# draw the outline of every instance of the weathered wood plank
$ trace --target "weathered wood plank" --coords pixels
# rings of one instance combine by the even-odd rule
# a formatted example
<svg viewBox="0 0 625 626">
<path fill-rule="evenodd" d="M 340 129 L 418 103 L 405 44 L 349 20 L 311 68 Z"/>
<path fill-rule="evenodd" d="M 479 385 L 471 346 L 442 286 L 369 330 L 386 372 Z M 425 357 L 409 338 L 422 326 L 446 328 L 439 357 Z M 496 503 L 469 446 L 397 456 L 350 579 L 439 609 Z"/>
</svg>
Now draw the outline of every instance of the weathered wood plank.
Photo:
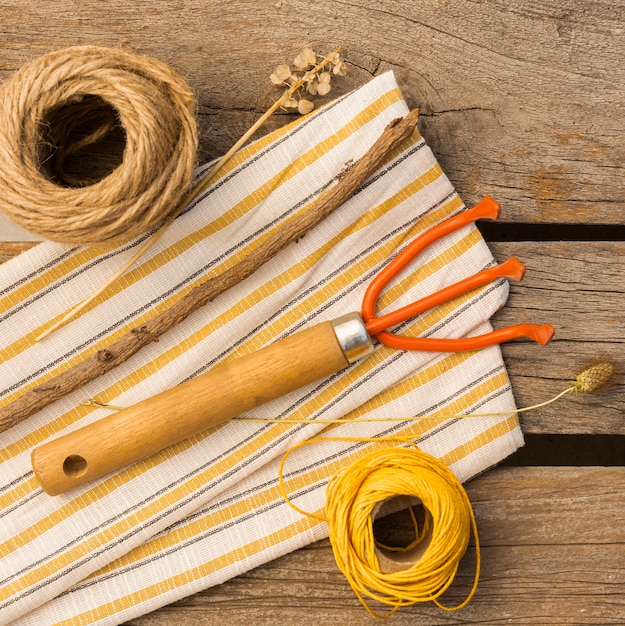
<svg viewBox="0 0 625 626">
<path fill-rule="evenodd" d="M 625 322 L 622 315 L 625 289 L 622 278 L 625 268 L 625 242 L 512 242 L 489 244 L 496 258 L 502 260 L 511 255 L 517 256 L 528 268 L 523 282 L 511 284 L 510 296 L 506 306 L 494 317 L 494 324 L 499 327 L 520 322 L 550 322 L 556 329 L 556 337 L 548 347 L 540 348 L 528 343 L 516 343 L 503 346 L 503 353 L 519 406 L 529 406 L 545 400 L 564 388 L 588 363 L 597 358 L 614 360 L 619 370 L 613 385 L 600 393 L 578 397 L 571 395 L 555 404 L 523 414 L 522 423 L 526 433 L 600 433 L 625 434 L 625 381 L 623 377 L 623 344 L 625 340 Z"/>
<path fill-rule="evenodd" d="M 619 344 L 603 342 L 562 342 L 555 340 L 545 349 L 528 344 L 511 344 L 502 347 L 504 358 L 518 407 L 528 407 L 547 400 L 566 387 L 595 355 L 612 357 L 619 369 L 613 383 L 605 389 L 593 394 L 579 395 L 572 393 L 550 405 L 522 413 L 520 419 L 524 432 L 535 434 L 602 434 L 625 435 L 625 382 L 623 378 L 623 357 L 622 348 Z"/>
<path fill-rule="evenodd" d="M 625 242 L 522 242 L 502 243 L 494 242 L 489 245 L 497 259 L 503 259 L 509 255 L 515 255 L 526 265 L 527 271 L 523 281 L 511 284 L 510 297 L 500 321 L 509 323 L 511 319 L 526 321 L 541 315 L 548 318 L 558 328 L 558 340 L 596 342 L 622 342 L 625 335 L 625 320 L 621 314 L 622 304 L 625 300 L 625 285 L 622 278 L 625 268 Z"/>
<path fill-rule="evenodd" d="M 543 625 L 622 624 L 625 620 L 625 526 L 622 522 L 622 494 L 625 487 L 625 468 L 562 468 L 498 468 L 469 483 L 466 487 L 476 513 L 482 545 L 482 575 L 477 595 L 469 605 L 459 613 L 447 614 L 432 606 L 420 605 L 400 610 L 392 619 L 397 626 L 419 623 L 436 625 L 457 624 L 539 624 Z M 199 625 L 226 619 L 230 625 L 292 623 L 301 626 L 345 625 L 375 623 L 361 608 L 335 564 L 328 542 L 323 540 L 219 586 L 127 623 L 136 626 L 157 626 L 176 622 Z M 462 563 L 457 580 L 446 596 L 450 604 L 461 599 L 469 588 L 473 573 L 474 557 L 471 547 Z M 389 532 L 409 534 L 409 522 L 397 514 L 384 520 Z"/>
<path fill-rule="evenodd" d="M 32 247 L 37 242 L 0 242 L 0 264 L 16 256 L 22 252 Z"/>
<path fill-rule="evenodd" d="M 142 0 L 131 3 L 94 0 L 35 3 L 7 0 L 1 2 L 3 36 L 0 45 L 0 79 L 32 57 L 55 48 L 85 43 L 127 47 L 168 62 L 188 78 L 198 96 L 203 160 L 222 154 L 272 100 L 276 93 L 267 78 L 274 66 L 291 58 L 302 45 L 311 42 L 321 51 L 342 43 L 351 72 L 338 83 L 330 97 L 360 85 L 382 71 L 394 70 L 410 105 L 423 107 L 421 129 L 444 168 L 465 199 L 472 203 L 488 191 L 504 203 L 504 220 L 585 223 L 622 223 L 625 216 L 625 192 L 621 183 L 625 167 L 625 148 L 621 139 L 625 130 L 624 103 L 625 4 L 596 0 L 541 3 L 534 0 L 473 2 L 428 0 L 416 3 L 387 0 L 360 0 L 357 4 L 331 0 L 311 6 L 306 0 L 215 2 L 192 0 L 182 3 Z"/>
<path fill-rule="evenodd" d="M 0 43 L 0 80 L 30 58 L 56 48 L 85 43 L 124 47 L 165 60 L 187 77 L 197 95 L 201 142 L 200 162 L 223 154 L 273 100 L 277 92 L 267 81 L 270 71 L 310 42 L 321 52 L 342 43 L 350 72 L 336 84 L 330 98 L 356 87 L 384 71 L 393 69 L 410 106 L 422 106 L 420 129 L 453 183 L 469 205 L 488 192 L 502 202 L 502 219 L 509 222 L 625 224 L 624 156 L 625 48 L 625 2 L 601 0 L 539 2 L 535 0 L 468 2 L 457 0 L 327 2 L 312 4 L 303 0 L 240 0 L 234 3 L 201 0 L 171 1 L 68 0 L 46 3 L 0 0 L 2 36 Z M 571 468 L 497 468 L 468 485 L 480 526 L 484 563 L 481 584 L 475 600 L 459 614 L 445 614 L 433 607 L 413 607 L 393 616 L 393 624 L 625 624 L 625 540 L 622 507 L 625 469 Z M 521 321 L 548 321 L 558 328 L 556 338 L 546 349 L 522 341 L 502 348 L 519 406 L 540 402 L 564 387 L 586 361 L 603 354 L 622 361 L 623 330 L 623 243 L 526 243 L 490 244 L 499 259 L 515 253 L 529 268 L 525 282 L 512 286 L 510 300 L 494 321 L 497 327 Z M 213 589 L 131 622 L 135 626 L 156 626 L 169 623 L 210 624 L 226 619 L 232 624 L 372 624 L 337 570 L 327 542 L 320 542 Z M 522 415 L 523 429 L 529 433 L 625 433 L 625 397 L 622 373 L 611 390 L 591 397 L 569 397 L 556 404 Z M 468 587 L 472 566 L 471 556 L 464 563 L 450 599 L 459 598 Z M 0 262 L 31 244 L 0 244 Z M 387 524 L 387 532 L 408 533 L 409 525 L 396 518 Z M 264 133 L 286 122 L 287 115 L 273 117 Z"/>
</svg>

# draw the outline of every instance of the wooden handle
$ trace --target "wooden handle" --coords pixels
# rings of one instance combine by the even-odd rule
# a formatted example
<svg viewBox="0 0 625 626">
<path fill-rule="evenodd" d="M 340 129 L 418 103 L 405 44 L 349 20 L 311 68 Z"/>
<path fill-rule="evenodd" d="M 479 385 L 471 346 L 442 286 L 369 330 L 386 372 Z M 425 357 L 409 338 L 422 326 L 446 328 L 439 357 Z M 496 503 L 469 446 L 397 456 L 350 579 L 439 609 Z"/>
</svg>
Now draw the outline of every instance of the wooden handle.
<svg viewBox="0 0 625 626">
<path fill-rule="evenodd" d="M 347 366 L 348 361 L 337 338 L 332 322 L 325 322 L 274 343 L 256 352 L 219 366 L 206 373 L 155 396 L 34 449 L 31 456 L 33 469 L 45 492 L 55 495 L 109 473 L 300 387 L 330 375 Z"/>
</svg>

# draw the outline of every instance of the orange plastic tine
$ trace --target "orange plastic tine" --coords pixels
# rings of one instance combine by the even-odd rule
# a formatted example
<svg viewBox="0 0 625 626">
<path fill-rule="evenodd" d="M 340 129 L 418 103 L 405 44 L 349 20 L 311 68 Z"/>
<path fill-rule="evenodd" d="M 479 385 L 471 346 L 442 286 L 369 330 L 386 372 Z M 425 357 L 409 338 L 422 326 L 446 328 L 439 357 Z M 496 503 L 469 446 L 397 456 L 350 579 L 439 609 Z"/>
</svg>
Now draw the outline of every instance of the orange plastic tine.
<svg viewBox="0 0 625 626">
<path fill-rule="evenodd" d="M 382 343 L 394 348 L 427 351 L 459 351 L 474 350 L 522 337 L 531 339 L 543 345 L 549 342 L 555 332 L 551 325 L 520 324 L 474 337 L 451 339 L 442 339 L 400 336 L 385 330 L 398 324 L 499 278 L 521 280 L 525 272 L 524 266 L 514 257 L 499 265 L 487 269 L 391 313 L 376 318 L 375 311 L 377 300 L 383 288 L 422 251 L 432 243 L 448 234 L 481 218 L 497 219 L 499 212 L 499 204 L 487 195 L 475 206 L 433 227 L 418 237 L 399 254 L 376 276 L 367 289 L 363 299 L 362 314 L 368 333 Z"/>
<path fill-rule="evenodd" d="M 491 267 L 419 300 L 380 317 L 372 317 L 365 324 L 368 333 L 374 336 L 390 327 L 401 323 L 426 311 L 479 287 L 487 284 L 499 278 L 506 278 L 521 280 L 525 272 L 525 266 L 513 257 L 501 264 Z"/>
<path fill-rule="evenodd" d="M 521 338 L 528 338 L 542 345 L 549 343 L 556 330 L 549 324 L 538 325 L 533 324 L 518 324 L 476 336 L 451 339 L 415 337 L 407 337 L 383 331 L 374 336 L 382 344 L 397 349 L 430 352 L 459 352 L 479 350 L 483 348 Z"/>
</svg>

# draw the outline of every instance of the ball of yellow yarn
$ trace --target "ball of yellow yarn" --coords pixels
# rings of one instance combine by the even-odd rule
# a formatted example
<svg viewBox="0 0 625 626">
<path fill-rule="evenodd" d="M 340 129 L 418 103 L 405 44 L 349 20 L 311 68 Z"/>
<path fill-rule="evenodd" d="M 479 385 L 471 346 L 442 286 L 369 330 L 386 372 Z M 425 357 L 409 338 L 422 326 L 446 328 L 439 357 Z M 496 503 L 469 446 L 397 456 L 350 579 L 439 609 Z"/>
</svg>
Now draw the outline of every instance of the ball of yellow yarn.
<svg viewBox="0 0 625 626">
<path fill-rule="evenodd" d="M 476 590 L 479 573 L 479 549 L 475 522 L 471 505 L 461 484 L 455 476 L 441 461 L 415 448 L 393 448 L 384 450 L 376 450 L 361 458 L 332 478 L 327 487 L 325 513 L 330 539 L 337 564 L 361 602 L 371 614 L 380 617 L 368 604 L 367 598 L 392 606 L 388 616 L 400 607 L 433 600 L 440 608 L 449 609 L 436 600 L 450 587 L 469 542 L 471 531 L 475 534 L 478 559 L 474 586 L 465 601 L 450 610 L 459 608 L 467 604 Z M 396 560 L 377 545 L 373 531 L 373 519 L 380 504 L 398 496 L 417 497 L 422 504 L 426 515 L 426 532 L 422 533 L 415 552 L 408 553 L 403 561 Z"/>
<path fill-rule="evenodd" d="M 175 206 L 190 183 L 197 153 L 197 135 L 194 97 L 188 85 L 176 72 L 160 61 L 121 50 L 92 46 L 77 46 L 50 53 L 26 64 L 0 87 L 0 209 L 11 220 L 31 232 L 50 240 L 81 245 L 127 240 L 156 227 Z M 123 161 L 101 180 L 78 182 L 63 176 L 63 157 L 101 138 L 113 124 L 121 126 L 125 137 Z M 81 126 L 90 121 L 92 129 L 85 135 Z M 59 167 L 49 167 L 54 160 Z"/>
</svg>

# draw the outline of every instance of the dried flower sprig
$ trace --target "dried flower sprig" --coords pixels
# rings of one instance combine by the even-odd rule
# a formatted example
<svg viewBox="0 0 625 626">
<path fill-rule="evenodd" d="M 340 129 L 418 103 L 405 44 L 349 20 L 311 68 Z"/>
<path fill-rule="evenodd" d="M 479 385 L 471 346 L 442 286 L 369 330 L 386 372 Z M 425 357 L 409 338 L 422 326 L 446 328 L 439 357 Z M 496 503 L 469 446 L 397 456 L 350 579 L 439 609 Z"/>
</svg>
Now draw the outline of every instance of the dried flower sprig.
<svg viewBox="0 0 625 626">
<path fill-rule="evenodd" d="M 286 109 L 297 109 L 300 114 L 306 114 L 314 109 L 314 103 L 310 99 L 303 96 L 302 91 L 312 96 L 329 94 L 331 87 L 332 76 L 341 76 L 346 73 L 347 67 L 340 55 L 340 48 L 322 58 L 311 47 L 303 47 L 293 61 L 292 66 L 285 64 L 278 65 L 270 76 L 270 81 L 275 85 L 286 87 L 281 106 Z"/>
<path fill-rule="evenodd" d="M 311 52 L 318 59 L 313 51 L 305 47 L 296 57 L 294 65 L 301 66 L 305 70 L 301 76 L 296 76 L 289 70 L 289 76 L 279 82 L 288 86 L 282 97 L 275 101 L 269 108 L 190 190 L 151 237 L 146 240 L 123 266 L 91 295 L 76 305 L 58 321 L 36 337 L 34 341 L 40 341 L 68 323 L 130 269 L 158 240 L 184 208 L 196 199 L 211 185 L 216 174 L 233 156 L 279 108 L 289 108 L 294 94 L 299 93 L 303 86 L 316 84 L 317 93 L 330 92 L 330 78 L 323 78 L 321 92 L 319 88 L 321 79 L 320 74 L 329 67 L 335 75 L 345 74 L 346 67 L 340 56 L 341 47 L 339 46 L 311 68 L 306 70 L 310 66 Z M 306 101 L 300 106 L 301 98 L 296 103 L 296 108 L 303 114 L 310 112 L 314 106 Z"/>
</svg>

